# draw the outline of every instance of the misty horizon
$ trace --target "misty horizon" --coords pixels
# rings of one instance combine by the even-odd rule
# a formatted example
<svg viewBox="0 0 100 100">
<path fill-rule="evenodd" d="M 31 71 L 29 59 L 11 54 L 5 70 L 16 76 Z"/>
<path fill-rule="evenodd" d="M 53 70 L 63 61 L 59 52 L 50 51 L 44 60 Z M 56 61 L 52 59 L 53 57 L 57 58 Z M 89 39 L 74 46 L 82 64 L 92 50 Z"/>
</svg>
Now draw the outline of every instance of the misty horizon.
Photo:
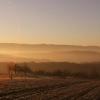
<svg viewBox="0 0 100 100">
<path fill-rule="evenodd" d="M 98 46 L 84 46 L 68 45 L 63 45 L 59 44 L 61 45 L 55 44 L 23 44 L 7 43 L 0 43 L 0 62 L 7 61 L 17 61 L 17 62 L 21 61 L 25 61 L 29 62 L 32 61 L 43 62 L 41 61 L 45 62 L 56 61 L 61 62 L 65 61 L 72 62 L 99 62 L 100 60 L 100 47 Z"/>
</svg>

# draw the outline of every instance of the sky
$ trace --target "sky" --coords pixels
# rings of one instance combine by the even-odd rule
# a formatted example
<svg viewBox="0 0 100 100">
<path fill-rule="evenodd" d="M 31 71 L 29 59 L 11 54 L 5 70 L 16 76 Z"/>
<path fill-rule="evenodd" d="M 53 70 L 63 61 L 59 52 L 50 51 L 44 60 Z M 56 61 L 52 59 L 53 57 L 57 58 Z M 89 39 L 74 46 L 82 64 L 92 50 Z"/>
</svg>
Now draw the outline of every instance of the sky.
<svg viewBox="0 0 100 100">
<path fill-rule="evenodd" d="M 25 43 L 40 44 L 44 43 L 49 44 L 58 44 L 77 45 L 99 45 L 100 47 L 100 0 L 0 0 L 0 43 Z"/>
</svg>

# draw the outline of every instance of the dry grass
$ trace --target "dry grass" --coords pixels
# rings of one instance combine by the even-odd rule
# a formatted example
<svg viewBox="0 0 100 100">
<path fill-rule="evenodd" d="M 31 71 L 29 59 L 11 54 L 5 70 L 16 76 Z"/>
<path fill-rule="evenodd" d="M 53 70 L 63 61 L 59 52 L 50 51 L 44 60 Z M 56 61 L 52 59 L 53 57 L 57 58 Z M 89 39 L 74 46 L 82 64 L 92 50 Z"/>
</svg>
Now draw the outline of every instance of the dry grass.
<svg viewBox="0 0 100 100">
<path fill-rule="evenodd" d="M 66 79 L 56 78 L 43 77 L 41 78 L 33 78 L 25 80 L 26 79 L 15 79 L 11 81 L 12 80 L 1 80 L 0 83 L 0 100 L 99 100 L 100 98 L 100 94 L 99 96 L 100 90 L 100 80 L 93 80 L 83 79 L 68 77 Z"/>
</svg>

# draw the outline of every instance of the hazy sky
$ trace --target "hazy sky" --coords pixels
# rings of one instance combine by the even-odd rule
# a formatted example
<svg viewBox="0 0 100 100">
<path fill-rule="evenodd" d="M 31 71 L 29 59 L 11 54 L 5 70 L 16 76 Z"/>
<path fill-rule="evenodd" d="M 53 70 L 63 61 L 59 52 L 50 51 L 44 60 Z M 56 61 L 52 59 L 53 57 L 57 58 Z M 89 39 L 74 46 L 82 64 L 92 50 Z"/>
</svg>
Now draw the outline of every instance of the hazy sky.
<svg viewBox="0 0 100 100">
<path fill-rule="evenodd" d="M 67 44 L 86 45 L 100 45 L 100 0 L 0 0 L 0 42 L 7 42 L 26 43 L 42 43 Z"/>
</svg>

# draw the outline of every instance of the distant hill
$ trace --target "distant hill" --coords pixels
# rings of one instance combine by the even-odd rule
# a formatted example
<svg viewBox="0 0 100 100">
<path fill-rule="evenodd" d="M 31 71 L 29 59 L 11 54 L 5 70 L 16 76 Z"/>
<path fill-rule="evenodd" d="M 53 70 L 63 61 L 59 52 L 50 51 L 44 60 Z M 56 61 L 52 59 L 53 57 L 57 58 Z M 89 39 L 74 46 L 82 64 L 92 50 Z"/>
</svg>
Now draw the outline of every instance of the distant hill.
<svg viewBox="0 0 100 100">
<path fill-rule="evenodd" d="M 60 71 L 58 70 L 62 71 L 65 71 L 73 73 L 88 73 L 86 74 L 91 75 L 93 73 L 98 73 L 100 76 L 100 62 L 85 63 L 77 63 L 63 62 L 26 62 L 28 63 L 19 62 L 21 63 L 15 63 L 16 64 L 17 64 L 17 65 L 22 67 L 24 64 L 24 67 L 26 63 L 26 66 L 30 68 L 31 68 L 33 72 L 40 71 L 44 71 L 49 72 Z M 12 66 L 10 65 L 14 66 L 14 64 L 14 63 L 3 62 L 0 62 L 0 73 L 6 73 L 7 74 L 8 73 L 8 69 L 9 65 Z"/>
<path fill-rule="evenodd" d="M 100 47 L 98 46 L 86 46 L 64 45 L 47 44 L 24 44 L 8 43 L 0 43 L 0 61 L 3 62 L 8 61 L 8 62 L 10 61 L 23 62 L 23 61 L 27 62 L 31 61 L 44 62 L 59 61 L 58 62 L 66 61 L 71 62 L 96 62 L 100 61 Z"/>
<path fill-rule="evenodd" d="M 100 50 L 100 46 L 88 46 L 74 45 L 67 45 L 53 44 L 24 44 L 10 43 L 0 43 L 0 47 L 3 48 L 1 47 L 6 48 L 19 48 L 17 47 L 24 48 L 54 48 L 52 49 L 56 48 L 54 49 L 59 48 L 65 49 L 66 48 L 67 49 L 69 48 L 72 49 L 70 48 L 75 49 L 88 49 L 92 50 L 90 49 L 95 50 Z"/>
</svg>

